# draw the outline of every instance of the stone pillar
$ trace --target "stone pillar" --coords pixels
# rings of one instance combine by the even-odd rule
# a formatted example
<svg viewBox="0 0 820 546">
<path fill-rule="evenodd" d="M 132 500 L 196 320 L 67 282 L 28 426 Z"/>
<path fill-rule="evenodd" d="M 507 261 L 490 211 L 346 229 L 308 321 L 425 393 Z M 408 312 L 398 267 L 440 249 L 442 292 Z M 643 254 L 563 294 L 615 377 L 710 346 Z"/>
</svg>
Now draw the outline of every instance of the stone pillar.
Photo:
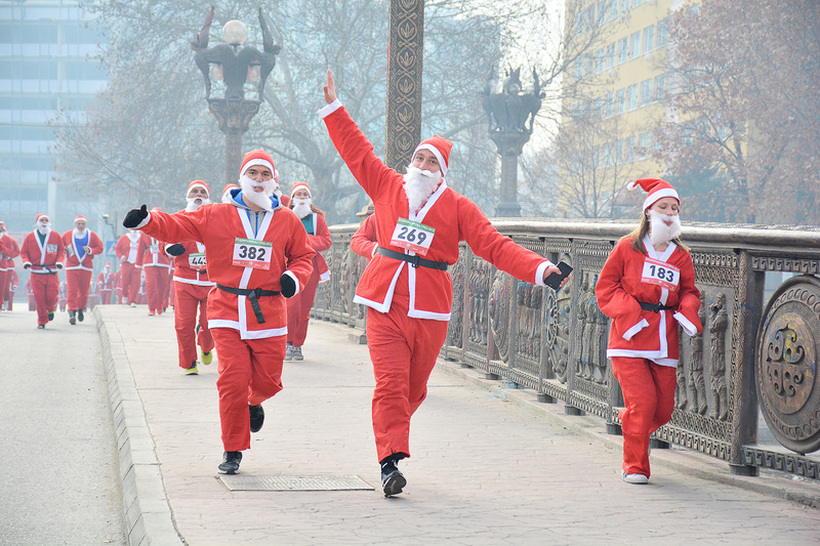
<svg viewBox="0 0 820 546">
<path fill-rule="evenodd" d="M 218 120 L 219 128 L 225 135 L 225 184 L 236 184 L 243 156 L 242 145 L 243 134 L 247 131 L 251 119 L 259 110 L 261 101 L 247 99 L 237 100 L 215 99 L 208 99 L 209 109 Z"/>
<path fill-rule="evenodd" d="M 410 156 L 421 139 L 421 113 L 422 89 L 424 0 L 390 0 L 389 33 L 385 141 L 385 164 L 401 173 L 411 160 Z"/>
</svg>

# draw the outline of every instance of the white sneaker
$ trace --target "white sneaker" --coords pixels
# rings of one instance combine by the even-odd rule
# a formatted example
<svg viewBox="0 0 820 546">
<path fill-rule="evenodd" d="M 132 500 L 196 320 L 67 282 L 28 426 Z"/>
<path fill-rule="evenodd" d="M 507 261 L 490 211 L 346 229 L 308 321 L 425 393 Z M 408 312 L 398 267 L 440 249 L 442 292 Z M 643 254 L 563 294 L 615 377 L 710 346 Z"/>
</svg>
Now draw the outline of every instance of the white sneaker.
<svg viewBox="0 0 820 546">
<path fill-rule="evenodd" d="M 625 471 L 623 471 L 622 476 L 623 481 L 627 483 L 634 484 L 648 484 L 648 478 L 646 475 L 637 473 L 629 474 Z"/>
<path fill-rule="evenodd" d="M 287 343 L 286 348 L 286 354 L 284 360 L 289 361 L 293 359 L 293 345 Z"/>
</svg>

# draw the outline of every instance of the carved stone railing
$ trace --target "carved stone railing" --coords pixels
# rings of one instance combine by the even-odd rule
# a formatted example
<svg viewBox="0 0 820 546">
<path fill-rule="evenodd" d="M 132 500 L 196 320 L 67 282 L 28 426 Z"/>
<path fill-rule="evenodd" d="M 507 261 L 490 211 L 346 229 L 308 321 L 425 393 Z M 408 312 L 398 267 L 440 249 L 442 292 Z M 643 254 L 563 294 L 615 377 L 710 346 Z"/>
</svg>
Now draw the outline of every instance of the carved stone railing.
<svg viewBox="0 0 820 546">
<path fill-rule="evenodd" d="M 762 466 L 820 480 L 820 457 L 805 455 L 820 449 L 820 374 L 816 368 L 820 347 L 820 229 L 699 224 L 684 227 L 682 239 L 691 249 L 703 305 L 700 312 L 705 332 L 692 338 L 682 334 L 676 405 L 671 421 L 655 433 L 653 444 L 660 447 L 672 442 L 726 461 L 734 473 L 756 475 Z M 458 261 L 450 270 L 454 286 L 453 312 L 442 357 L 484 371 L 488 378 L 506 380 L 510 386 L 533 389 L 541 402 L 563 402 L 567 414 L 594 414 L 601 417 L 610 433 L 621 433 L 618 412 L 624 401 L 605 354 L 610 320 L 599 310 L 593 289 L 604 262 L 617 240 L 634 228 L 637 222 L 507 219 L 493 221 L 497 229 L 522 245 L 556 262 L 563 259 L 574 267 L 572 281 L 558 292 L 514 279 L 477 257 L 464 244 Z M 331 281 L 320 286 L 312 316 L 362 329 L 366 318 L 362 306 L 352 304 L 354 289 L 367 261 L 350 252 L 349 240 L 357 225 L 331 226 L 333 246 L 326 254 L 332 273 Z M 795 273 L 772 294 L 764 293 L 766 273 Z M 758 412 L 764 416 L 769 431 L 780 444 L 758 442 Z"/>
</svg>

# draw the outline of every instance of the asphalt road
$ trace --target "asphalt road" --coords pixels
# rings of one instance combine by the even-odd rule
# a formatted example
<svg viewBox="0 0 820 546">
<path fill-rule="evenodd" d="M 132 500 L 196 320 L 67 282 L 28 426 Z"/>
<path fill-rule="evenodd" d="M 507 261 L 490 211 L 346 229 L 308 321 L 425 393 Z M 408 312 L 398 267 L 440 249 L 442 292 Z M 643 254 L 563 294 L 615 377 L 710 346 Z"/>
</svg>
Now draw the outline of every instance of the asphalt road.
<svg viewBox="0 0 820 546">
<path fill-rule="evenodd" d="M 66 312 L 61 313 L 43 330 L 36 329 L 36 315 L 21 304 L 12 312 L 0 311 L 0 462 L 0 544 L 31 545 L 56 544 L 84 545 L 105 544 L 126 544 L 123 525 L 120 483 L 117 473 L 115 441 L 106 380 L 102 366 L 99 338 L 92 313 L 87 313 L 84 322 L 71 327 Z"/>
</svg>

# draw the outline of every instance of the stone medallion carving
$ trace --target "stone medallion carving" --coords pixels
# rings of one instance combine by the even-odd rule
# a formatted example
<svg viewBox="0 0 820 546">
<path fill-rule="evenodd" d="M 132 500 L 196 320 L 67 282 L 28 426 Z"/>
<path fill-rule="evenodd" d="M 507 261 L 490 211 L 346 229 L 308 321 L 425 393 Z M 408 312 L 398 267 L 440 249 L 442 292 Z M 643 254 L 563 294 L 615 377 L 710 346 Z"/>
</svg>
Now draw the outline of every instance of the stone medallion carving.
<svg viewBox="0 0 820 546">
<path fill-rule="evenodd" d="M 763 316 L 757 337 L 757 348 L 755 365 L 758 396 L 763 415 L 772 433 L 782 445 L 803 455 L 820 449 L 820 388 L 817 371 L 817 357 L 820 352 L 820 280 L 812 276 L 799 276 L 787 280 L 773 295 Z"/>
</svg>

